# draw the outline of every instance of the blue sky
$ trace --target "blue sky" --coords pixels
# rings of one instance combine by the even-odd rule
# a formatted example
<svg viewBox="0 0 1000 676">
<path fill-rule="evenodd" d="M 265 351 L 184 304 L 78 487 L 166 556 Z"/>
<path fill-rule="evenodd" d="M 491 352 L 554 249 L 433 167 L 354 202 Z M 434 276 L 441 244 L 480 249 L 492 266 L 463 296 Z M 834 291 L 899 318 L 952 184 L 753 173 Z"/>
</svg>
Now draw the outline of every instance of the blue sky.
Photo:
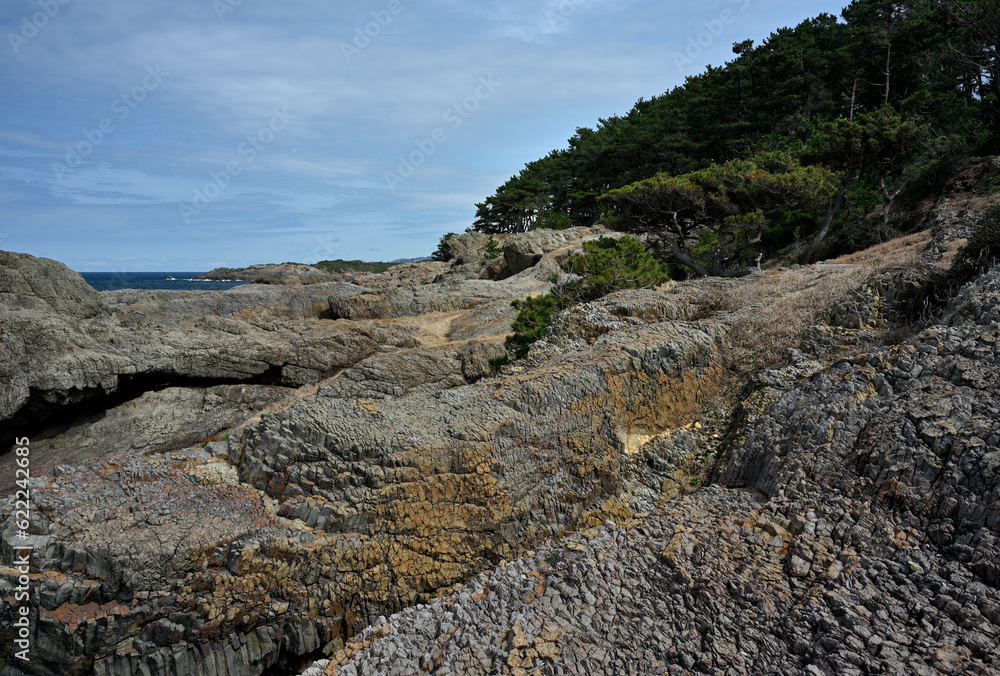
<svg viewBox="0 0 1000 676">
<path fill-rule="evenodd" d="M 0 16 L 0 249 L 54 258 L 79 271 L 196 270 L 290 260 L 308 262 L 331 258 L 382 260 L 428 255 L 444 232 L 461 232 L 472 223 L 476 205 L 527 163 L 563 146 L 578 126 L 593 126 L 599 118 L 627 112 L 638 98 L 658 95 L 711 65 L 731 59 L 731 43 L 768 34 L 822 12 L 839 13 L 841 4 L 814 0 L 704 0 L 698 3 L 637 0 L 553 0 L 474 3 L 469 0 L 286 1 L 260 0 L 4 0 Z"/>
</svg>

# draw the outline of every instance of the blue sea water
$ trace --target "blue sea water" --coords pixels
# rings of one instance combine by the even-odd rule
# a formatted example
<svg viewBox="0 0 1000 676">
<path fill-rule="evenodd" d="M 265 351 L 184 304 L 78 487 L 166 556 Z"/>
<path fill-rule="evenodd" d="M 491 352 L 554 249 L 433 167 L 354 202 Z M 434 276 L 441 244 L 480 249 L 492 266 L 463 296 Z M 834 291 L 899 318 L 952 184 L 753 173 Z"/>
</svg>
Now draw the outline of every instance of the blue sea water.
<svg viewBox="0 0 1000 676">
<path fill-rule="evenodd" d="M 251 282 L 233 281 L 195 281 L 193 278 L 205 272 L 83 272 L 80 273 L 88 284 L 98 291 L 127 289 L 168 290 L 224 290 Z"/>
</svg>

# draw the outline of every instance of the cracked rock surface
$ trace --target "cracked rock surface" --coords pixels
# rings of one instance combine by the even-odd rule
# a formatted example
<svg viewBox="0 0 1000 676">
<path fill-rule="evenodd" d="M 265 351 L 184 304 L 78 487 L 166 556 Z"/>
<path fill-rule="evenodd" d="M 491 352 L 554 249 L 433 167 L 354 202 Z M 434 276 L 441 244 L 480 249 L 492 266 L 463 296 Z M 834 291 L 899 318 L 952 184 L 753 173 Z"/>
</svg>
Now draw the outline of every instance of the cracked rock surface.
<svg viewBox="0 0 1000 676">
<path fill-rule="evenodd" d="M 966 287 L 940 322 L 901 346 L 880 349 L 824 369 L 808 368 L 802 380 L 774 384 L 784 390 L 756 421 L 752 432 L 733 447 L 716 486 L 674 500 L 622 524 L 582 532 L 480 576 L 448 596 L 377 621 L 321 667 L 323 674 L 675 674 L 693 673 L 870 674 L 1000 673 L 997 650 L 1000 634 L 1000 267 Z"/>
<path fill-rule="evenodd" d="M 8 499 L 0 539 L 0 662 L 13 634 L 14 546 L 30 543 L 32 661 L 0 663 L 3 676 L 327 674 L 871 674 L 999 673 L 996 649 L 1000 639 L 1000 267 L 963 288 L 930 326 L 897 346 L 870 348 L 829 364 L 794 353 L 791 365 L 758 375 L 732 418 L 706 419 L 725 380 L 726 349 L 738 313 L 710 308 L 755 280 L 700 280 L 614 294 L 560 314 L 527 358 L 494 371 L 516 298 L 548 289 L 548 277 L 575 243 L 564 234 L 499 242 L 535 264 L 500 279 L 469 236 L 452 262 L 414 266 L 357 284 L 243 287 L 235 293 L 120 292 L 92 295 L 58 264 L 10 256 L 0 311 L 6 410 L 69 401 L 89 387 L 121 388 L 135 374 L 162 372 L 228 380 L 152 390 L 56 437 L 62 448 L 115 448 L 68 459 L 31 480 L 32 518 L 27 541 L 19 539 Z M 816 323 L 876 331 L 894 309 L 915 304 L 923 277 L 874 280 L 815 314 Z M 228 381 L 254 374 L 275 373 L 273 384 Z M 194 432 L 232 434 L 201 447 Z M 779 297 L 752 293 L 749 313 Z"/>
</svg>

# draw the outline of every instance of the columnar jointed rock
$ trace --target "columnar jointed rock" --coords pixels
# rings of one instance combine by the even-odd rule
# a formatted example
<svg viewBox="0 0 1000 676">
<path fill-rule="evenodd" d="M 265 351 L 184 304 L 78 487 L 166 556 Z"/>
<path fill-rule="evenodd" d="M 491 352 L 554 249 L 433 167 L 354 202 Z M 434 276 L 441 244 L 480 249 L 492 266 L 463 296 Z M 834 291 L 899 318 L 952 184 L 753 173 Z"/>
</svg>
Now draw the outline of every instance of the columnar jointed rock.
<svg viewBox="0 0 1000 676">
<path fill-rule="evenodd" d="M 210 665 L 228 655 L 230 673 L 256 673 L 284 655 L 304 655 L 363 628 L 378 616 L 423 601 L 505 557 L 512 559 L 534 543 L 629 511 L 615 500 L 629 490 L 630 457 L 656 432 L 686 421 L 715 388 L 717 347 L 724 325 L 664 322 L 604 334 L 591 345 L 567 351 L 534 370 L 434 393 L 420 393 L 421 384 L 400 381 L 391 398 L 375 401 L 341 398 L 365 379 L 328 382 L 319 392 L 249 426 L 240 440 L 151 458 L 122 458 L 69 469 L 35 489 L 37 557 L 32 564 L 49 586 L 34 621 L 39 658 L 31 673 L 170 673 L 212 673 Z M 462 348 L 398 352 L 400 359 L 451 359 L 465 369 Z M 393 363 L 389 354 L 345 372 L 387 373 Z M 209 452 L 227 452 L 234 470 Z M 4 533 L 9 548 L 15 531 Z"/>
<path fill-rule="evenodd" d="M 339 652 L 324 674 L 609 674 L 753 673 L 860 674 L 1000 673 L 1000 502 L 1000 267 L 960 294 L 944 324 L 927 330 L 904 346 L 879 350 L 823 370 L 785 391 L 734 449 L 720 485 L 676 500 L 625 525 L 584 532 L 478 578 L 447 597 L 379 621 Z"/>
</svg>

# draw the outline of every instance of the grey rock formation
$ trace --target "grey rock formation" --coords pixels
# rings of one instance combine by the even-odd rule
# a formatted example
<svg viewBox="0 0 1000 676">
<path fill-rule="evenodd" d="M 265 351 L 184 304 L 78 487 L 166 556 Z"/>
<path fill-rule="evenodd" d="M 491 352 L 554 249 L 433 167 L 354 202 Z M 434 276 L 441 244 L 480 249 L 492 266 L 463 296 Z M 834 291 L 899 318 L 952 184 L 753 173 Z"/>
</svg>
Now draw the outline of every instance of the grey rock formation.
<svg viewBox="0 0 1000 676">
<path fill-rule="evenodd" d="M 289 263 L 281 264 L 261 264 L 243 268 L 218 268 L 195 278 L 220 281 L 231 280 L 249 281 L 261 284 L 304 285 L 342 280 L 342 275 L 330 273 L 308 265 Z"/>
<path fill-rule="evenodd" d="M 460 280 L 410 287 L 397 287 L 350 296 L 330 298 L 329 303 L 334 317 L 341 319 L 383 319 L 414 316 L 431 312 L 443 312 L 469 309 L 492 301 L 503 300 L 509 304 L 510 299 L 519 297 L 532 290 L 546 288 L 536 280 L 525 280 L 498 282 L 486 280 Z"/>
<path fill-rule="evenodd" d="M 501 355 L 514 299 L 547 290 L 562 257 L 599 232 L 562 233 L 537 244 L 541 257 L 500 282 L 471 244 L 449 264 L 421 264 L 354 284 L 248 287 L 218 294 L 116 291 L 78 315 L 59 314 L 47 300 L 72 281 L 56 264 L 18 261 L 66 278 L 48 292 L 22 272 L 3 287 L 31 307 L 0 305 L 0 347 L 31 400 L 55 403 L 144 375 L 227 378 L 227 383 L 148 393 L 52 440 L 32 440 L 32 458 L 78 449 L 79 456 L 32 481 L 33 516 L 26 541 L 12 518 L 0 525 L 0 564 L 13 562 L 13 546 L 33 545 L 30 664 L 6 664 L 32 676 L 277 674 L 321 653 L 310 674 L 997 673 L 1000 635 L 1000 268 L 964 288 L 922 333 L 898 344 L 824 364 L 793 351 L 790 365 L 755 375 L 732 416 L 716 420 L 728 339 L 783 292 L 779 277 L 672 284 L 613 294 L 555 317 L 545 341 L 497 375 L 489 360 Z M 922 303 L 935 275 L 918 270 L 870 279 L 817 317 L 837 331 L 880 331 Z M 19 573 L 0 566 L 0 596 L 12 597 Z M 288 389 L 228 382 L 271 376 Z M 749 299 L 738 311 L 718 302 L 726 293 Z M 0 632 L 10 631 L 14 605 L 0 608 Z M 234 436 L 200 446 L 214 428 Z"/>
<path fill-rule="evenodd" d="M 643 494 L 647 505 L 658 495 L 660 478 L 651 474 L 644 494 L 629 481 L 633 459 L 652 436 L 689 418 L 716 385 L 715 353 L 725 326 L 662 321 L 625 329 L 554 357 L 536 370 L 426 393 L 454 373 L 480 372 L 494 342 L 466 342 L 446 348 L 403 349 L 363 360 L 313 394 L 246 426 L 238 440 L 154 456 L 123 455 L 65 467 L 33 490 L 37 516 L 32 526 L 36 569 L 52 579 L 34 616 L 38 650 L 32 673 L 210 673 L 207 665 L 226 657 L 229 673 L 257 673 L 287 656 L 302 655 L 326 646 L 330 651 L 379 616 L 422 601 L 504 558 L 514 558 L 534 542 L 632 513 L 618 498 Z M 98 620 L 76 619 L 86 602 L 97 604 Z M 4 530 L 4 548 L 15 544 L 13 530 Z M 426 382 L 400 377 L 404 373 L 423 374 Z"/>
<path fill-rule="evenodd" d="M 513 235 L 507 239 L 503 246 L 503 255 L 508 269 L 514 274 L 521 272 L 537 264 L 545 254 L 566 246 L 569 241 L 579 239 L 575 232 L 571 233 L 549 230 L 535 230 Z"/>
<path fill-rule="evenodd" d="M 79 274 L 69 270 L 61 263 L 48 259 L 4 251 L 0 251 L 0 307 L 15 308 L 20 311 L 38 311 L 78 318 L 92 318 L 101 314 L 103 307 L 101 296 Z"/>
<path fill-rule="evenodd" d="M 1000 624 L 1000 517 L 995 500 L 1000 491 L 1000 268 L 996 268 L 961 293 L 944 323 L 928 329 L 901 347 L 878 350 L 779 386 L 784 391 L 732 451 L 719 485 L 669 502 L 646 517 L 581 533 L 480 576 L 451 595 L 376 622 L 336 655 L 323 674 L 594 674 L 769 673 L 866 674 L 997 673 Z"/>
<path fill-rule="evenodd" d="M 76 274 L 57 262 L 21 255 L 4 253 L 0 275 L 0 373 L 5 385 L 0 393 L 0 429 L 2 438 L 57 415 L 64 408 L 102 401 L 116 395 L 170 385 L 235 383 L 241 381 L 295 386 L 314 383 L 386 348 L 415 347 L 417 342 L 398 327 L 329 321 L 330 298 L 362 293 L 361 287 L 340 283 L 295 287 L 244 287 L 225 292 L 121 291 L 98 294 Z"/>
<path fill-rule="evenodd" d="M 227 430 L 240 426 L 255 415 L 292 394 L 293 389 L 261 385 L 233 385 L 204 388 L 173 388 L 148 392 L 135 399 L 105 411 L 47 429 L 44 435 L 32 437 L 31 470 L 38 476 L 50 475 L 59 464 L 78 465 L 96 459 L 113 457 L 124 454 L 144 454 L 165 452 L 197 444 L 215 436 L 223 436 Z M 12 493 L 15 478 L 12 465 L 5 463 L 0 468 L 0 491 Z"/>
<path fill-rule="evenodd" d="M 849 347 L 862 346 L 875 340 L 878 335 L 887 328 L 918 327 L 930 321 L 945 301 L 949 281 L 946 273 L 937 266 L 925 264 L 871 275 L 845 299 L 828 308 L 819 319 L 819 323 L 807 329 L 800 348 L 810 355 L 822 355 Z"/>
</svg>

